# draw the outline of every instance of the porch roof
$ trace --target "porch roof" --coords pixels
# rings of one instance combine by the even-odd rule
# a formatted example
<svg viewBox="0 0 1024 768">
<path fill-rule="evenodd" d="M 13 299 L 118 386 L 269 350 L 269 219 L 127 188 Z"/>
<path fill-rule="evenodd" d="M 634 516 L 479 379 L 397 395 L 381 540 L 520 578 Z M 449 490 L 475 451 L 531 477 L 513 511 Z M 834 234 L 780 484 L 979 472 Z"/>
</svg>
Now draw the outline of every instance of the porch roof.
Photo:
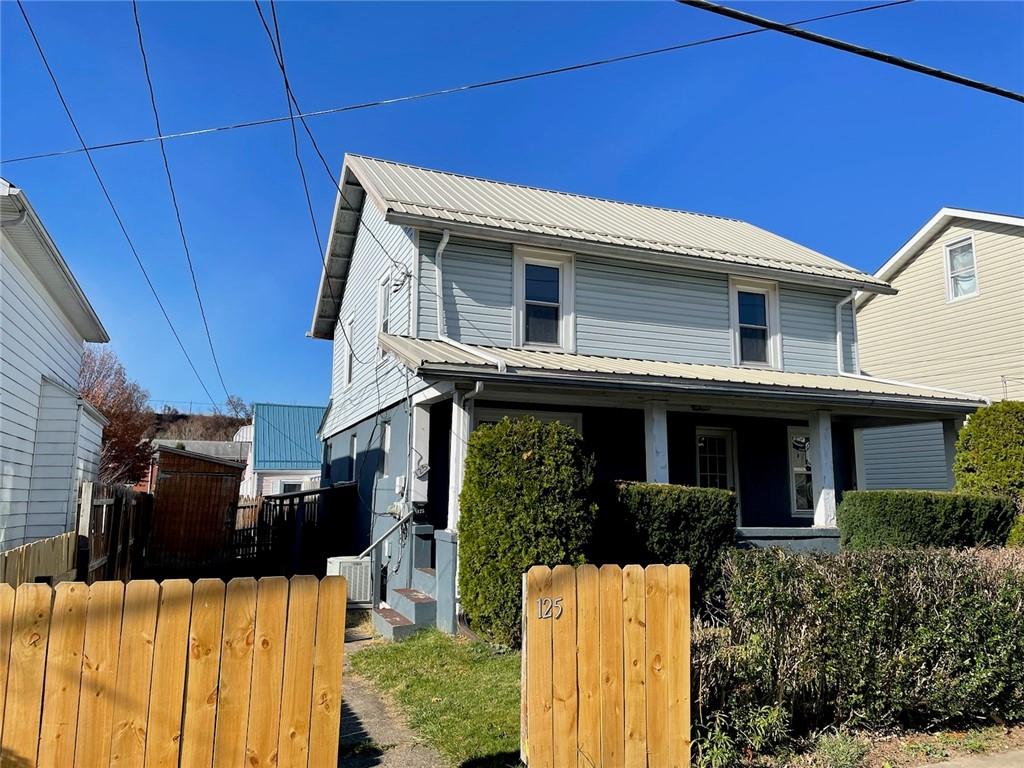
<svg viewBox="0 0 1024 768">
<path fill-rule="evenodd" d="M 527 383 L 554 383 L 656 390 L 673 392 L 688 391 L 698 394 L 743 396 L 750 395 L 766 398 L 802 399 L 841 404 L 918 406 L 924 409 L 968 413 L 986 404 L 987 400 L 979 395 L 851 374 L 827 375 L 714 365 L 618 358 L 553 351 L 531 350 L 451 343 L 445 341 L 381 334 L 379 339 L 383 348 L 419 375 L 441 378 L 459 378 L 494 379 Z"/>
</svg>

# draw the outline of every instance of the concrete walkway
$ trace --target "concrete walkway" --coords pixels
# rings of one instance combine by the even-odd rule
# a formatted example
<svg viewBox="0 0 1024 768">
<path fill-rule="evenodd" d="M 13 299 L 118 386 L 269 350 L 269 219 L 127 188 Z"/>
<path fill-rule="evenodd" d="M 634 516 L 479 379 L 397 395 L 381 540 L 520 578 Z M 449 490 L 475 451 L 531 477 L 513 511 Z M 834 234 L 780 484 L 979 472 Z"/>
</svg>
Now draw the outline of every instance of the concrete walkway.
<svg viewBox="0 0 1024 768">
<path fill-rule="evenodd" d="M 343 700 L 341 726 L 340 764 L 346 768 L 447 768 L 448 764 L 436 751 L 424 744 L 406 725 L 401 715 L 393 710 L 367 682 L 353 675 L 348 662 L 351 653 L 365 646 L 366 642 L 345 642 L 345 669 L 343 681 Z"/>
<path fill-rule="evenodd" d="M 959 758 L 945 762 L 934 764 L 930 768 L 1024 768 L 1024 750 L 1014 750 L 1005 752 Z"/>
</svg>

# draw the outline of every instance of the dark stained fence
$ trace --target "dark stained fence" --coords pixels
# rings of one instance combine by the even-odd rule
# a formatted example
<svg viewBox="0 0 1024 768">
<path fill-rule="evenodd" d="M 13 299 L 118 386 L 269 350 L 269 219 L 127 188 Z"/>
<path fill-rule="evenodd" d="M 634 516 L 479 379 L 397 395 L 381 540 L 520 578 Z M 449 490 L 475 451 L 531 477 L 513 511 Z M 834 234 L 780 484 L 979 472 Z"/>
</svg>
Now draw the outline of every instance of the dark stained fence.
<svg viewBox="0 0 1024 768">
<path fill-rule="evenodd" d="M 152 510 L 153 498 L 150 494 L 139 492 L 123 486 L 84 482 L 81 487 L 78 515 L 78 539 L 77 580 L 89 583 L 102 580 L 128 581 L 138 567 L 142 549 L 143 531 Z"/>
<path fill-rule="evenodd" d="M 250 509 L 248 501 L 243 514 L 237 514 L 236 521 L 240 524 L 233 533 L 233 573 L 237 575 L 279 575 L 290 576 L 300 574 L 324 576 L 327 558 L 337 552 L 351 534 L 357 507 L 356 487 L 353 483 L 329 488 L 314 489 L 263 497 Z"/>
</svg>

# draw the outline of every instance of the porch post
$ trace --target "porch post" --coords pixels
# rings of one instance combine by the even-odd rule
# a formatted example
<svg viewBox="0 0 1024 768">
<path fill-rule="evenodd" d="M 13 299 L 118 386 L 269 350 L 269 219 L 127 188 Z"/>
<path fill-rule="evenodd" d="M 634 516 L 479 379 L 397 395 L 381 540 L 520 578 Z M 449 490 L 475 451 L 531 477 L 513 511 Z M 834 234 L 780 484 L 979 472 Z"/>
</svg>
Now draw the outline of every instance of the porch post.
<svg viewBox="0 0 1024 768">
<path fill-rule="evenodd" d="M 822 410 L 812 414 L 809 420 L 812 475 L 812 488 L 815 500 L 814 519 L 814 527 L 836 527 L 836 503 L 832 443 L 831 412 Z"/>
<path fill-rule="evenodd" d="M 462 487 L 464 472 L 465 448 L 472 428 L 473 414 L 473 400 L 466 400 L 466 393 L 457 388 L 453 393 L 452 422 L 451 426 L 448 512 L 447 530 L 457 531 L 459 515 L 459 497 Z"/>
<path fill-rule="evenodd" d="M 645 406 L 645 433 L 646 467 L 647 481 L 654 483 L 669 483 L 668 456 L 667 423 L 667 410 L 664 404 L 656 404 Z"/>
<path fill-rule="evenodd" d="M 430 408 L 429 404 L 414 404 L 412 415 L 412 454 L 409 460 L 409 485 L 410 491 L 409 500 L 415 502 L 427 502 L 428 482 L 428 473 L 420 471 L 421 467 L 429 467 Z"/>
<path fill-rule="evenodd" d="M 942 420 L 943 441 L 948 484 L 951 489 L 954 486 L 953 465 L 956 453 L 956 445 L 959 431 L 963 424 L 963 419 L 959 418 Z"/>
</svg>

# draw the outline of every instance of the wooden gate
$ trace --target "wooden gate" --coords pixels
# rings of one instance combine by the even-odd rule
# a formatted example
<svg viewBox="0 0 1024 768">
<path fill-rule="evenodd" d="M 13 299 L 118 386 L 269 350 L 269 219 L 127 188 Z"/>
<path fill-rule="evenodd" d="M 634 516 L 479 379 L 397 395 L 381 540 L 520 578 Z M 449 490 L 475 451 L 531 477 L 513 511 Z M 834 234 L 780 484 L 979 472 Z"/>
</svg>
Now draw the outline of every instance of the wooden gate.
<svg viewBox="0 0 1024 768">
<path fill-rule="evenodd" d="M 104 766 L 337 766 L 338 758 L 346 587 L 343 577 L 308 577 L 251 579 L 186 581 L 64 582 L 53 588 L 43 584 L 0 585 L 0 766 L 51 766 L 93 768 Z"/>
<path fill-rule="evenodd" d="M 554 568 L 535 566 L 524 577 L 523 709 L 521 740 L 522 758 L 532 768 L 688 768 L 690 764 L 690 623 L 689 568 L 683 565 L 580 566 L 561 565 Z"/>
</svg>

